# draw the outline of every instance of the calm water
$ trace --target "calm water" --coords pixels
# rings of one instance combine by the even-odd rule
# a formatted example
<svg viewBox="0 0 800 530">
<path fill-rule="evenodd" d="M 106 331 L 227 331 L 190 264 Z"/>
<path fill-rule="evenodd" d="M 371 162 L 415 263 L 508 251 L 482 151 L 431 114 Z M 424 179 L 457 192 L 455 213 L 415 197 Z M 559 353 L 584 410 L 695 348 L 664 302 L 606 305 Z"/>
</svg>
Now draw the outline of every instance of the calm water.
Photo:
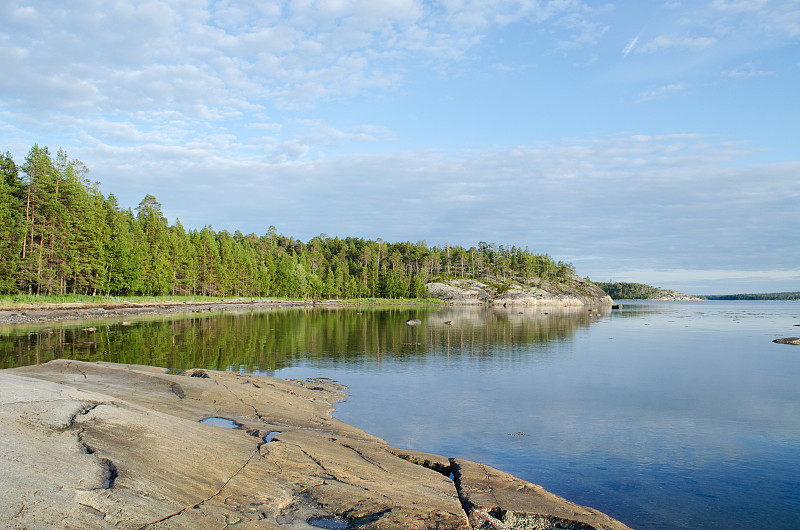
<svg viewBox="0 0 800 530">
<path fill-rule="evenodd" d="M 681 302 L 625 304 L 622 311 L 562 313 L 475 308 L 294 310 L 133 321 L 129 327 L 109 320 L 41 328 L 0 328 L 0 367 L 12 367 L 61 357 L 154 365 L 177 368 L 200 367 L 256 372 L 283 377 L 329 377 L 350 386 L 351 396 L 337 407 L 336 416 L 402 447 L 481 461 L 541 485 L 580 504 L 591 505 L 638 529 L 682 528 L 800 528 L 800 346 L 773 344 L 776 337 L 800 336 L 800 302 Z M 417 328 L 403 324 L 411 316 L 424 322 Z"/>
</svg>

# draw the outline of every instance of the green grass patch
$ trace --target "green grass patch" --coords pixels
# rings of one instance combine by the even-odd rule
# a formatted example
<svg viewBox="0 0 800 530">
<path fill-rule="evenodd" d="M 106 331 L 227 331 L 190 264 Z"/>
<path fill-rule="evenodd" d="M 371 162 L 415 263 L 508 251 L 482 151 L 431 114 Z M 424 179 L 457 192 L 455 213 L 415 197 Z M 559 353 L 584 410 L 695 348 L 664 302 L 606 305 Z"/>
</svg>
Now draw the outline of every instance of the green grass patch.
<svg viewBox="0 0 800 530">
<path fill-rule="evenodd" d="M 414 305 L 423 305 L 440 304 L 444 302 L 436 298 L 358 298 L 356 299 L 345 299 L 337 300 L 343 303 L 359 305 L 375 305 L 390 306 L 395 305 L 399 306 Z"/>
<path fill-rule="evenodd" d="M 269 298 L 220 297 L 204 296 L 108 296 L 100 295 L 96 296 L 86 295 L 38 295 L 19 294 L 15 295 L 0 295 L 0 309 L 8 309 L 30 307 L 42 307 L 64 305 L 84 305 L 88 306 L 105 305 L 118 305 L 123 306 L 130 303 L 147 304 L 192 303 L 214 303 L 239 301 L 244 302 L 251 302 L 273 300 Z"/>
<path fill-rule="evenodd" d="M 237 297 L 233 296 L 225 297 L 199 296 L 121 296 L 59 295 L 36 295 L 21 294 L 17 295 L 0 295 L 0 309 L 10 310 L 17 309 L 44 308 L 62 306 L 84 306 L 89 307 L 107 305 L 123 307 L 132 304 L 153 305 L 189 303 L 201 304 L 206 303 L 250 303 L 274 301 L 298 301 L 298 298 L 284 297 Z M 427 305 L 441 303 L 437 298 L 412 299 L 406 298 L 393 299 L 385 298 L 359 298 L 357 299 L 341 299 L 335 301 L 346 304 L 373 305 Z M 312 298 L 299 301 L 312 302 Z"/>
</svg>

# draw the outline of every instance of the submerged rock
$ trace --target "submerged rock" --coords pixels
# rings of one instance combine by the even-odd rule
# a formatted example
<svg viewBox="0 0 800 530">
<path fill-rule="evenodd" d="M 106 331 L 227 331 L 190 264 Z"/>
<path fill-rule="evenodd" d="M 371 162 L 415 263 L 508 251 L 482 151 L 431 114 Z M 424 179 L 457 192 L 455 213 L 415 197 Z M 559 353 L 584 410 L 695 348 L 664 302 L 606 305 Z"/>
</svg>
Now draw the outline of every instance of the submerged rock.
<svg viewBox="0 0 800 530">
<path fill-rule="evenodd" d="M 199 371 L 187 370 L 175 375 L 156 367 L 58 360 L 42 365 L 0 371 L 0 511 L 0 528 L 276 528 L 440 528 L 447 529 L 492 528 L 628 528 L 598 512 L 575 505 L 536 486 L 481 464 L 393 448 L 382 440 L 332 418 L 333 404 L 347 396 L 343 387 L 329 380 L 300 381 L 275 379 L 263 376 L 203 370 L 207 377 L 191 377 Z M 209 417 L 231 421 L 220 426 L 199 423 Z"/>
<path fill-rule="evenodd" d="M 789 337 L 785 338 L 780 338 L 773 340 L 774 343 L 800 345 L 800 337 Z"/>
</svg>

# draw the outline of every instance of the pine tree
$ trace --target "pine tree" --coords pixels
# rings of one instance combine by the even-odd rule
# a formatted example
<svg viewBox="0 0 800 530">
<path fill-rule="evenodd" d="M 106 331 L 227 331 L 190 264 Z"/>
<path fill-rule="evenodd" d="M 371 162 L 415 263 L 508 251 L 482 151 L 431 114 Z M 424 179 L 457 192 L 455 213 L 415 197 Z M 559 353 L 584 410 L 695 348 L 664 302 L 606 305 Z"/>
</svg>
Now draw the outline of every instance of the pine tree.
<svg viewBox="0 0 800 530">
<path fill-rule="evenodd" d="M 22 243 L 24 226 L 20 208 L 23 185 L 19 179 L 17 167 L 10 153 L 6 153 L 0 157 L 0 293 L 13 292 L 17 287 L 17 274 Z"/>
</svg>

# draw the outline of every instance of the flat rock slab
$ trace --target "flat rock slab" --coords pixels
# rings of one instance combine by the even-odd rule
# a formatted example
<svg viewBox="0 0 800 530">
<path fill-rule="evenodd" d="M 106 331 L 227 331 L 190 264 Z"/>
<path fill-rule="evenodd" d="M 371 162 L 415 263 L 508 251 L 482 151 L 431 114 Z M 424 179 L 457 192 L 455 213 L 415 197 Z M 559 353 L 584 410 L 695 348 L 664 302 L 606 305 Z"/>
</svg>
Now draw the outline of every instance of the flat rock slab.
<svg viewBox="0 0 800 530">
<path fill-rule="evenodd" d="M 525 481 L 506 473 L 482 464 L 458 459 L 451 459 L 452 470 L 462 503 L 468 513 L 472 528 L 495 530 L 514 528 L 521 528 L 534 530 L 559 529 L 570 529 L 581 530 L 590 529 L 623 530 L 629 527 L 596 510 L 572 503 L 547 491 L 542 487 Z"/>
<path fill-rule="evenodd" d="M 7 528 L 362 528 L 628 528 L 596 511 L 574 505 L 524 481 L 479 464 L 390 447 L 384 441 L 332 418 L 333 404 L 345 397 L 345 388 L 329 380 L 283 380 L 261 376 L 204 370 L 190 370 L 175 374 L 154 367 L 58 360 L 42 365 L 0 371 L 0 527 Z M 583 526 L 529 526 L 530 519 L 511 517 L 528 513 L 551 514 L 552 521 L 574 521 Z"/>
</svg>

